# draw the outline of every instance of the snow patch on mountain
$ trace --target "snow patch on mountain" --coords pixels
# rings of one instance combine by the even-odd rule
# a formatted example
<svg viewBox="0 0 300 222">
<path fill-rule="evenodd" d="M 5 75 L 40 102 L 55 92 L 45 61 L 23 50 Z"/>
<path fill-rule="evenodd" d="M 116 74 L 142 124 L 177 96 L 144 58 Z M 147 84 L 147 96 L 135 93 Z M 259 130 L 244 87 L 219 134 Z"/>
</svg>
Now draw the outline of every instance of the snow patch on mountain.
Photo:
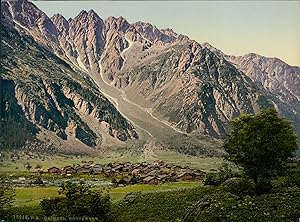
<svg viewBox="0 0 300 222">
<path fill-rule="evenodd" d="M 131 46 L 132 48 L 133 42 L 130 40 L 125 36 L 125 39 L 128 43 L 129 44 L 128 47 L 123 50 L 120 55 L 123 59 L 123 63 L 121 69 L 122 70 L 126 61 L 126 60 L 125 56 L 124 56 L 127 51 L 130 50 Z"/>
</svg>

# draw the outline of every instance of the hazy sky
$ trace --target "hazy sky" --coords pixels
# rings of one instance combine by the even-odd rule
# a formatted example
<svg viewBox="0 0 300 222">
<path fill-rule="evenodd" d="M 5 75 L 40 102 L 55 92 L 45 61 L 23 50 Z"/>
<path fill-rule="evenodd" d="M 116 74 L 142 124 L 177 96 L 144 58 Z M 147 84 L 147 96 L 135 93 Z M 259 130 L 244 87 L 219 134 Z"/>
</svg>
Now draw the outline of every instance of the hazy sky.
<svg viewBox="0 0 300 222">
<path fill-rule="evenodd" d="M 110 16 L 120 17 L 121 15 L 131 23 L 138 21 L 142 21 L 149 22 L 159 28 L 171 28 L 175 31 L 186 35 L 200 43 L 207 42 L 226 53 L 234 55 L 242 55 L 251 52 L 270 57 L 277 57 L 292 65 L 300 66 L 300 1 L 190 1 L 70 1 L 66 2 L 58 1 L 39 1 L 34 3 L 41 9 L 50 16 L 59 12 L 67 18 L 74 17 L 83 9 L 88 10 L 93 9 L 101 18 L 105 19 Z"/>
</svg>

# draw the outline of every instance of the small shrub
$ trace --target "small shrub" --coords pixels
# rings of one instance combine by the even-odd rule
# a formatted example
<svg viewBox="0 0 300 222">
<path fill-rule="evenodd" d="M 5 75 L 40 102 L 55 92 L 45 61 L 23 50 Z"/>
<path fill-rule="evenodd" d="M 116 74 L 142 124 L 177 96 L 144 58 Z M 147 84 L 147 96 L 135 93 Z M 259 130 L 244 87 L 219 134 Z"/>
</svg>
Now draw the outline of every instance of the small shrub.
<svg viewBox="0 0 300 222">
<path fill-rule="evenodd" d="M 33 184 L 39 185 L 43 185 L 43 181 L 42 181 L 41 177 L 37 177 L 33 182 Z"/>
<path fill-rule="evenodd" d="M 253 196 L 255 193 L 255 185 L 253 181 L 243 177 L 241 178 L 231 178 L 226 181 L 222 184 L 222 186 L 224 189 L 224 190 L 241 197 L 246 195 Z"/>
<path fill-rule="evenodd" d="M 135 201 L 141 194 L 141 192 L 130 192 L 132 193 L 128 193 L 124 198 L 123 201 L 126 203 L 131 203 Z"/>
<path fill-rule="evenodd" d="M 65 196 L 47 199 L 44 199 L 40 204 L 44 212 L 45 216 L 57 216 L 66 218 L 67 221 L 69 217 L 91 217 L 95 218 L 95 221 L 101 221 L 106 222 L 111 221 L 110 211 L 111 203 L 109 196 L 101 194 L 100 192 L 93 191 L 84 185 L 78 184 L 67 183 L 62 186 L 62 192 Z"/>
<path fill-rule="evenodd" d="M 219 167 L 219 172 L 215 173 L 211 173 L 207 174 L 206 178 L 203 182 L 204 185 L 209 185 L 218 186 L 220 185 L 230 178 L 235 177 L 233 176 L 237 176 L 236 175 L 227 163 L 224 163 L 220 169 Z"/>
</svg>

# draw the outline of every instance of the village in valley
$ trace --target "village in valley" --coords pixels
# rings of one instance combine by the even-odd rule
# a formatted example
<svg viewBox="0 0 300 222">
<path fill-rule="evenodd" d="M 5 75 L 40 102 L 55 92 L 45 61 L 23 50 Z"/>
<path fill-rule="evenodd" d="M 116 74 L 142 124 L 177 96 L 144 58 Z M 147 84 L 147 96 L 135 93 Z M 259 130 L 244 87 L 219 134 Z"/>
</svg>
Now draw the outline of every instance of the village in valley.
<svg viewBox="0 0 300 222">
<path fill-rule="evenodd" d="M 3 175 L 0 179 L 1 185 L 10 185 L 14 187 L 58 187 L 63 183 L 67 181 L 74 183 L 81 183 L 93 187 L 122 187 L 135 184 L 144 185 L 178 184 L 176 182 L 190 183 L 201 182 L 206 178 L 206 172 L 202 171 L 200 167 L 194 168 L 185 165 L 168 162 L 161 160 L 137 162 L 121 161 L 111 162 L 113 161 L 101 161 L 94 158 L 70 159 L 65 158 L 57 159 L 49 159 L 49 157 L 29 152 L 25 152 L 20 154 L 14 153 L 7 154 L 1 153 L 0 158 L 1 164 L 4 164 L 8 167 L 3 171 Z M 12 168 L 17 171 L 12 172 Z"/>
<path fill-rule="evenodd" d="M 82 175 L 86 174 L 93 175 L 102 175 L 106 177 L 111 179 L 113 185 L 122 186 L 130 184 L 144 183 L 145 184 L 153 184 L 158 185 L 167 182 L 186 181 L 193 180 L 202 180 L 206 177 L 206 173 L 200 170 L 196 169 L 191 169 L 188 167 L 182 167 L 174 164 L 166 163 L 162 161 L 156 161 L 152 163 L 143 162 L 141 163 L 132 163 L 128 162 L 122 163 L 110 163 L 105 165 L 92 163 L 94 161 L 90 161 L 82 164 L 83 165 L 70 166 L 70 165 L 60 168 L 53 166 L 47 170 L 48 173 L 54 175 L 61 175 L 67 177 L 74 175 Z"/>
</svg>

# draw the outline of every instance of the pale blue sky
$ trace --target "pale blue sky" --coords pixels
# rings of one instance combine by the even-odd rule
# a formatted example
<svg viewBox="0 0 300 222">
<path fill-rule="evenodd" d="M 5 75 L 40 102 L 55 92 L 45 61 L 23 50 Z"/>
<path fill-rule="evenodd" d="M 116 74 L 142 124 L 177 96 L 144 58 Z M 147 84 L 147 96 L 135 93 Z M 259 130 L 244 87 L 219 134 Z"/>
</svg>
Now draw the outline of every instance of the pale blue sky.
<svg viewBox="0 0 300 222">
<path fill-rule="evenodd" d="M 300 1 L 190 1 L 69 1 L 65 2 L 61 1 L 37 1 L 33 2 L 48 15 L 51 16 L 56 13 L 60 13 L 67 18 L 74 17 L 83 9 L 88 10 L 93 9 L 101 18 L 105 19 L 110 16 L 120 17 L 121 15 L 131 23 L 138 21 L 150 22 L 160 28 L 171 28 L 175 31 L 186 35 L 200 43 L 207 42 L 220 49 L 227 54 L 238 55 L 242 55 L 251 52 L 270 57 L 277 57 L 292 65 L 300 66 Z"/>
</svg>

